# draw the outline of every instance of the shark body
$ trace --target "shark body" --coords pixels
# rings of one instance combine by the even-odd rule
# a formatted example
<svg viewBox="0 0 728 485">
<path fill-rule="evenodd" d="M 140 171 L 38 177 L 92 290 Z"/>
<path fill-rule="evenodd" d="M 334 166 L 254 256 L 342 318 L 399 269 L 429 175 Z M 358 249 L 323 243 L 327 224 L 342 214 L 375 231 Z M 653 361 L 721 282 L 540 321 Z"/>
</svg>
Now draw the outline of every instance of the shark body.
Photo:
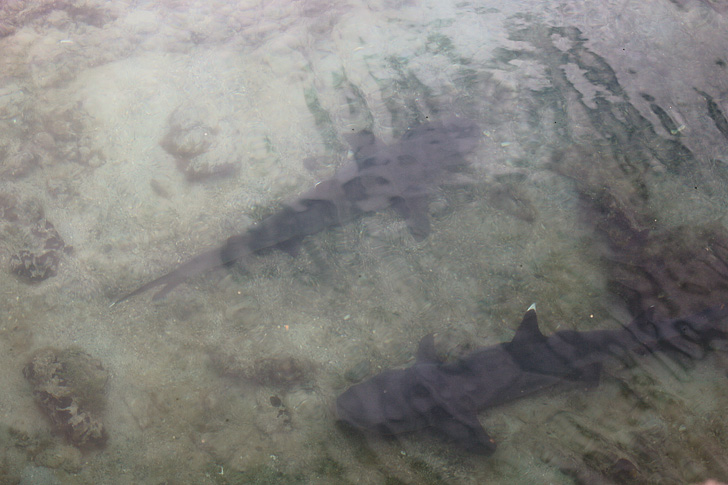
<svg viewBox="0 0 728 485">
<path fill-rule="evenodd" d="M 339 420 L 360 429 L 380 434 L 391 435 L 430 428 L 471 452 L 489 455 L 495 451 L 496 443 L 484 430 L 477 418 L 477 412 L 565 383 L 593 387 L 598 385 L 603 363 L 608 358 L 627 351 L 643 354 L 659 351 L 677 352 L 693 358 L 701 358 L 712 341 L 728 339 L 726 328 L 728 307 L 720 305 L 682 319 L 656 321 L 648 311 L 619 330 L 558 331 L 549 336 L 543 335 L 539 329 L 534 305 L 527 311 L 512 341 L 480 349 L 451 364 L 437 361 L 432 334 L 420 341 L 416 364 L 404 369 L 388 370 L 350 388 L 338 397 L 336 407 Z"/>
<path fill-rule="evenodd" d="M 147 283 L 116 301 L 115 304 L 159 286 L 163 287 L 152 297 L 159 300 L 188 278 L 213 268 L 224 266 L 267 249 L 280 249 L 294 254 L 302 239 L 330 227 L 347 223 L 365 214 L 391 207 L 403 217 L 412 235 L 418 240 L 425 238 L 430 230 L 428 215 L 428 198 L 444 174 L 461 168 L 466 164 L 463 156 L 473 150 L 483 133 L 474 122 L 461 118 L 453 117 L 443 121 L 424 123 L 413 128 L 394 144 L 386 146 L 368 131 L 344 135 L 352 148 L 354 161 L 345 165 L 330 179 L 323 181 L 277 212 L 259 222 L 241 234 L 230 237 L 222 246 L 203 252 L 169 273 Z"/>
</svg>

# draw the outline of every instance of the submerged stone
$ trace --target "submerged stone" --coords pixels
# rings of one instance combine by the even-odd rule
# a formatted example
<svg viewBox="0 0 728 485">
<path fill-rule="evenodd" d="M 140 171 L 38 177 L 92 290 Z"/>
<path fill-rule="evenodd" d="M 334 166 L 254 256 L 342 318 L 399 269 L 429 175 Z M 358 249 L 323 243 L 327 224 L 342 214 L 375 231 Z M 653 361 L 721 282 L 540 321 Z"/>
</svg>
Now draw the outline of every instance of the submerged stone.
<svg viewBox="0 0 728 485">
<path fill-rule="evenodd" d="M 109 374 L 103 367 L 100 361 L 81 350 L 76 348 L 60 350 L 52 348 L 40 349 L 23 370 L 23 374 L 33 386 L 33 391 L 36 401 L 51 420 L 55 428 L 64 435 L 73 444 L 79 447 L 91 447 L 103 445 L 107 438 L 101 416 L 105 407 L 105 389 Z"/>
</svg>

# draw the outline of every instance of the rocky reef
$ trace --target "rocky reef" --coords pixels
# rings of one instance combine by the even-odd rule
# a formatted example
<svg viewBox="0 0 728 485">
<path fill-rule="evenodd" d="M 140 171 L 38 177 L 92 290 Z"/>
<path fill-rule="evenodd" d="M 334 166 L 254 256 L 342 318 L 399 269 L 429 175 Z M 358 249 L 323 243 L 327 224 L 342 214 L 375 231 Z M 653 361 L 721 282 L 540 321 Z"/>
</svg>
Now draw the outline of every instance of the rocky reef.
<svg viewBox="0 0 728 485">
<path fill-rule="evenodd" d="M 39 282 L 56 275 L 62 254 L 71 252 L 73 247 L 67 246 L 51 222 L 45 220 L 34 223 L 30 228 L 31 239 L 31 248 L 21 250 L 10 257 L 10 266 L 11 272 L 29 283 Z"/>
<path fill-rule="evenodd" d="M 61 433 L 74 445 L 81 448 L 98 447 L 105 443 L 107 436 L 101 416 L 105 407 L 105 389 L 109 374 L 103 367 L 100 361 L 81 350 L 76 348 L 60 350 L 52 348 L 45 348 L 38 351 L 23 370 L 24 376 L 32 384 L 35 400 L 50 419 L 57 431 Z"/>
<path fill-rule="evenodd" d="M 234 174 L 239 168 L 240 163 L 233 141 L 240 139 L 240 134 L 236 132 L 232 125 L 224 120 L 219 120 L 212 110 L 198 106 L 181 105 L 169 115 L 167 132 L 160 144 L 168 153 L 174 157 L 178 168 L 191 181 L 197 181 L 216 176 L 226 176 Z"/>
<path fill-rule="evenodd" d="M 16 251 L 9 257 L 9 268 L 11 272 L 27 283 L 37 283 L 56 275 L 63 255 L 70 254 L 73 250 L 72 246 L 67 245 L 53 224 L 45 218 L 42 207 L 39 202 L 31 200 L 21 201 L 11 193 L 0 193 L 0 230 L 4 230 L 8 234 L 12 234 L 18 242 L 15 246 Z"/>
</svg>

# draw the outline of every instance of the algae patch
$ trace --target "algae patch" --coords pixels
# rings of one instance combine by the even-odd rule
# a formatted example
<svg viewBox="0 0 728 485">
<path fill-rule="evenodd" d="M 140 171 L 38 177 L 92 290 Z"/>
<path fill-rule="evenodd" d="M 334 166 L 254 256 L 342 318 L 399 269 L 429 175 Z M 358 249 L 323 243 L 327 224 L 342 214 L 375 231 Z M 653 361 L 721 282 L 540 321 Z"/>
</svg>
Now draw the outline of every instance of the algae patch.
<svg viewBox="0 0 728 485">
<path fill-rule="evenodd" d="M 23 370 L 23 374 L 33 386 L 33 391 L 36 401 L 51 420 L 55 428 L 66 436 L 71 443 L 79 447 L 103 446 L 107 438 L 101 416 L 105 407 L 105 389 L 108 378 L 108 373 L 97 359 L 77 348 L 70 348 L 62 350 L 50 348 L 40 349 Z"/>
</svg>

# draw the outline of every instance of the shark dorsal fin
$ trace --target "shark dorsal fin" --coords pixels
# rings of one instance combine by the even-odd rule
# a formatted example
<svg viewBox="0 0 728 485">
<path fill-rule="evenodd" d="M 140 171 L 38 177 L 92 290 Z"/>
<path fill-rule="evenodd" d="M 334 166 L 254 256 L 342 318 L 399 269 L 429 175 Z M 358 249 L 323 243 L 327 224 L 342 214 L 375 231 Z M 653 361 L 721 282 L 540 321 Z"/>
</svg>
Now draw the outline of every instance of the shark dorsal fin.
<svg viewBox="0 0 728 485">
<path fill-rule="evenodd" d="M 434 334 L 430 333 L 421 339 L 418 348 L 416 358 L 417 363 L 439 363 L 435 347 L 434 340 Z"/>
<path fill-rule="evenodd" d="M 518 328 L 512 341 L 514 344 L 544 340 L 546 339 L 539 329 L 535 308 L 532 306 L 526 312 Z"/>
</svg>

